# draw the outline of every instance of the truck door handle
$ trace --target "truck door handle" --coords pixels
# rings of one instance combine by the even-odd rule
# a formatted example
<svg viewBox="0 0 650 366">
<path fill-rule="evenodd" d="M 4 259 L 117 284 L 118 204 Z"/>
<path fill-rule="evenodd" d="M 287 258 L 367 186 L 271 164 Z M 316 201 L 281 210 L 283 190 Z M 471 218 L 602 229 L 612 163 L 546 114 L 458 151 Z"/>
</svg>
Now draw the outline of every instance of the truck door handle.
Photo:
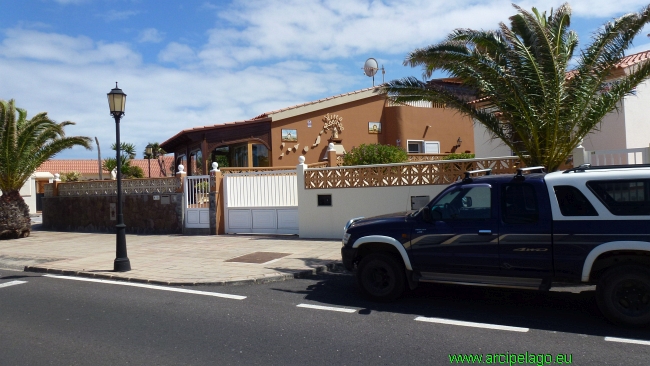
<svg viewBox="0 0 650 366">
<path fill-rule="evenodd" d="M 479 235 L 491 235 L 492 233 L 492 231 L 490 230 L 479 230 Z"/>
</svg>

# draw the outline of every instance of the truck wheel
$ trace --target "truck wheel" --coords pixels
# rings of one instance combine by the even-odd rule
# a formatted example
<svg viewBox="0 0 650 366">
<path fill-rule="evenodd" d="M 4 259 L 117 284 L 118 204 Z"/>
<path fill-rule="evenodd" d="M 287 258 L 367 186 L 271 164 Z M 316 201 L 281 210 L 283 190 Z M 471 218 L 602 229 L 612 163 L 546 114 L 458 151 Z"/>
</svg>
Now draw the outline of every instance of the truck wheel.
<svg viewBox="0 0 650 366">
<path fill-rule="evenodd" d="M 629 326 L 638 327 L 650 324 L 650 269 L 646 267 L 634 265 L 628 265 L 613 268 L 608 271 L 601 277 L 597 286 L 597 291 L 596 295 L 598 305 L 601 311 L 608 320 L 616 324 Z"/>
<path fill-rule="evenodd" d="M 365 256 L 359 264 L 357 274 L 357 282 L 362 293 L 366 296 L 376 301 L 385 302 L 394 300 L 400 296 L 404 290 L 406 280 L 405 275 L 405 271 L 402 264 L 390 256 L 385 254 L 376 253 Z"/>
</svg>

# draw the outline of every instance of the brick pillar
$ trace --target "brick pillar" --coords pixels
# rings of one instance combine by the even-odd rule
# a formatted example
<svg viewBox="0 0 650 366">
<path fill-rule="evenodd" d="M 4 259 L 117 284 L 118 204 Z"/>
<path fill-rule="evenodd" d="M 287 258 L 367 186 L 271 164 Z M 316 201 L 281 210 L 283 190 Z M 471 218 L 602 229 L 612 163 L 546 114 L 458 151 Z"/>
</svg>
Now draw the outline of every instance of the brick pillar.
<svg viewBox="0 0 650 366">
<path fill-rule="evenodd" d="M 328 166 L 331 167 L 336 167 L 337 165 L 337 154 L 333 143 L 329 143 L 327 152 L 328 160 Z"/>
<path fill-rule="evenodd" d="M 184 170 L 184 166 L 181 164 L 182 165 L 178 165 L 178 170 L 175 175 L 180 182 L 180 187 L 178 191 L 176 192 L 180 193 L 184 192 L 184 179 L 187 174 Z"/>
<path fill-rule="evenodd" d="M 215 215 L 216 219 L 214 229 L 211 222 L 211 234 L 216 235 L 225 234 L 224 206 L 223 181 L 223 176 L 221 172 L 218 167 L 218 163 L 214 162 L 212 164 L 213 169 L 209 172 L 215 184 L 211 187 L 211 191 L 215 191 L 215 201 L 216 205 L 215 210 Z"/>
</svg>

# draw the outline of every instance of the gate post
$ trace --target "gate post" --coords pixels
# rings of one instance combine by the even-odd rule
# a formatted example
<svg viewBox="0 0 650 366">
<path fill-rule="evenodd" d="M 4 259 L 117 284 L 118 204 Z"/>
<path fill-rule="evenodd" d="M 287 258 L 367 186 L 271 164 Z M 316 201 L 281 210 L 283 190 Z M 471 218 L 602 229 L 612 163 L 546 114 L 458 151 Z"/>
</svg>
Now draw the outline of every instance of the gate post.
<svg viewBox="0 0 650 366">
<path fill-rule="evenodd" d="M 306 202 L 304 197 L 305 195 L 305 171 L 308 167 L 305 163 L 305 156 L 300 156 L 298 160 L 299 163 L 296 168 L 297 176 L 297 185 L 298 211 L 298 235 L 300 238 L 300 228 L 304 225 L 300 224 L 305 221 L 308 214 L 305 210 L 306 204 L 301 205 L 301 200 L 304 204 Z"/>
<path fill-rule="evenodd" d="M 575 167 L 579 167 L 579 166 L 590 162 L 589 155 L 588 157 L 589 152 L 585 150 L 581 143 L 580 145 L 573 150 L 573 166 Z"/>
<path fill-rule="evenodd" d="M 337 153 L 336 151 L 333 143 L 329 143 L 327 152 L 328 160 L 328 166 L 331 167 L 336 167 L 337 165 Z"/>
<path fill-rule="evenodd" d="M 179 179 L 180 183 L 180 189 L 176 192 L 183 192 L 184 194 L 184 179 L 187 174 L 184 170 L 184 166 L 181 164 L 182 165 L 178 165 L 178 172 L 174 175 Z"/>
<path fill-rule="evenodd" d="M 221 171 L 219 170 L 217 162 L 212 162 L 212 169 L 210 172 L 211 177 L 215 185 L 211 185 L 211 195 L 214 195 L 214 215 L 211 211 L 210 226 L 210 235 L 218 235 L 226 233 L 225 232 L 223 193 L 223 176 Z M 212 199 L 211 201 L 211 207 L 212 205 Z"/>
</svg>

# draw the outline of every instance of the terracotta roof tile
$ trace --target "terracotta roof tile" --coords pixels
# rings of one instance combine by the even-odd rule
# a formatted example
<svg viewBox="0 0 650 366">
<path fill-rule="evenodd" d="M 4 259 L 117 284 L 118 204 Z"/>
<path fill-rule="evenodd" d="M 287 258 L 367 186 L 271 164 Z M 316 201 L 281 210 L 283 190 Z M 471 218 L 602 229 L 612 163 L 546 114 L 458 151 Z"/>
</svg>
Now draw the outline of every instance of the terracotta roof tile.
<svg viewBox="0 0 650 366">
<path fill-rule="evenodd" d="M 96 159 L 52 159 L 42 164 L 35 172 L 49 172 L 53 174 L 74 171 L 80 172 L 83 175 L 98 175 L 98 164 Z M 145 176 L 148 176 L 149 163 L 147 159 L 131 159 L 131 164 L 136 165 L 143 169 Z M 151 177 L 157 177 L 161 176 L 161 171 L 158 162 L 154 159 L 151 160 Z M 173 161 L 173 155 L 167 155 L 163 159 L 168 175 L 170 175 L 170 166 Z M 103 175 L 110 177 L 110 172 L 103 170 Z"/>
<path fill-rule="evenodd" d="M 315 104 L 334 99 L 338 98 L 352 95 L 360 93 L 378 88 L 379 86 L 375 87 L 372 87 L 350 92 L 329 97 L 321 99 L 300 104 L 272 111 L 261 114 L 254 118 L 254 120 L 268 117 L 270 115 L 301 107 Z"/>
</svg>

